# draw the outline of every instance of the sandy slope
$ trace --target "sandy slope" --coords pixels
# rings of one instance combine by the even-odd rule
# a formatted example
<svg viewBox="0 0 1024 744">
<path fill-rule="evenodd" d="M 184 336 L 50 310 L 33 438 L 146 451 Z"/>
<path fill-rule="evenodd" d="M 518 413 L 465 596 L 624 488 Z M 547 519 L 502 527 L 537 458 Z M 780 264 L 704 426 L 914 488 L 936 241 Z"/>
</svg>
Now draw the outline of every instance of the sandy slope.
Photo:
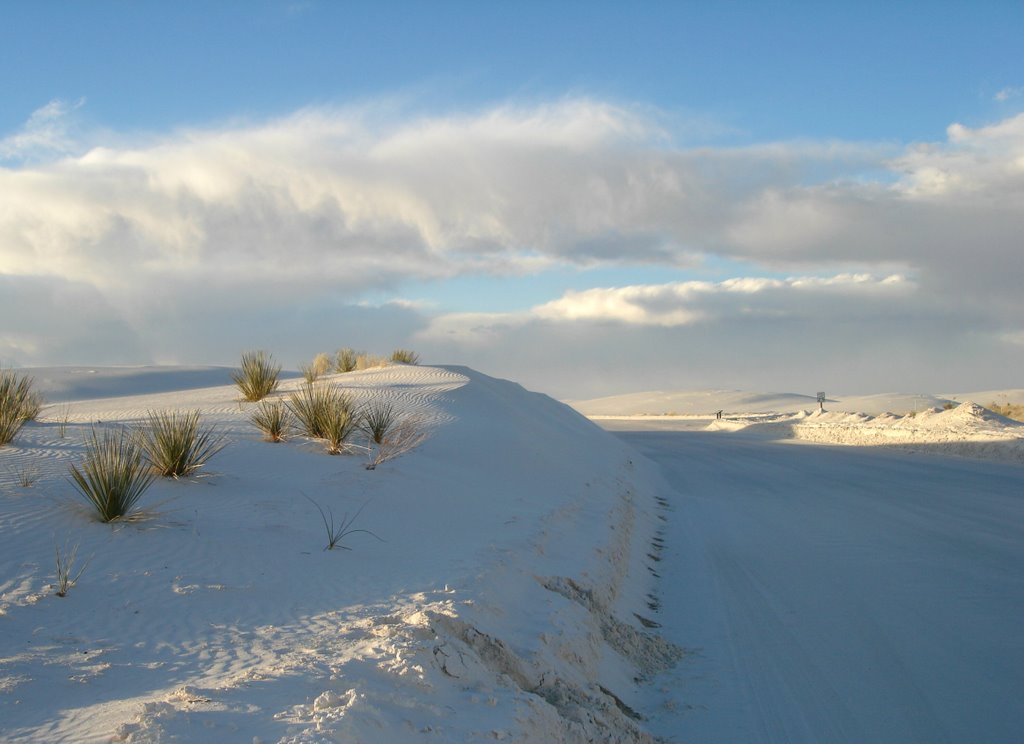
<svg viewBox="0 0 1024 744">
<path fill-rule="evenodd" d="M 81 400 L 71 391 L 71 425 L 64 439 L 46 414 L 0 453 L 0 740 L 6 741 L 274 741 L 450 741 L 492 739 L 641 741 L 648 738 L 629 710 L 651 701 L 633 679 L 666 668 L 679 653 L 640 623 L 655 582 L 642 563 L 657 524 L 650 499 L 658 481 L 627 447 L 560 403 L 463 368 L 392 367 L 338 378 L 357 396 L 381 395 L 430 418 L 434 434 L 416 451 L 367 472 L 359 456 L 328 457 L 315 442 L 262 442 L 230 386 Z M 159 481 L 143 499 L 148 519 L 111 526 L 93 521 L 65 477 L 88 428 L 136 423 L 149 409 L 197 409 L 229 439 L 202 479 Z M 358 523 L 384 540 L 357 533 L 345 541 L 351 551 L 327 551 L 321 518 L 305 494 L 339 517 L 363 508 Z M 86 572 L 65 599 L 52 596 L 54 549 L 77 543 Z M 19 475 L 30 470 L 37 477 L 30 489 L 19 486 Z"/>
</svg>

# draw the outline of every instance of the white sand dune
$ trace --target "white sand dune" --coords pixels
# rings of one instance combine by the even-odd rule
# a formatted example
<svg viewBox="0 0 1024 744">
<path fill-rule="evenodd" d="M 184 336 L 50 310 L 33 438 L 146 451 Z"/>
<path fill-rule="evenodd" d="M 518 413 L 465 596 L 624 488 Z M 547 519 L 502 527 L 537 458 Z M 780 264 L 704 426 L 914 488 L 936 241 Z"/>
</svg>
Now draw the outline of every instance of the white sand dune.
<svg viewBox="0 0 1024 744">
<path fill-rule="evenodd" d="M 727 392 L 689 394 L 694 413 L 626 415 L 641 397 L 606 407 L 621 412 L 601 425 L 630 432 L 617 439 L 560 402 L 462 367 L 396 367 L 333 377 L 359 400 L 382 398 L 419 417 L 432 435 L 416 449 L 369 472 L 361 455 L 330 457 L 315 441 L 264 442 L 222 369 L 58 370 L 38 375 L 57 401 L 0 453 L 0 741 L 393 742 L 510 740 L 535 742 L 760 741 L 1010 741 L 1024 724 L 1018 625 L 1020 605 L 1021 426 L 967 402 L 952 408 L 921 407 L 914 416 L 806 410 L 808 397 Z M 200 478 L 158 481 L 143 498 L 144 519 L 109 525 L 95 521 L 66 478 L 90 428 L 136 425 L 152 410 L 196 410 L 228 440 Z M 76 546 L 84 573 L 66 598 L 54 597 L 54 550 Z M 352 533 L 330 552 L 320 514 L 310 500 L 376 534 Z M 924 458 L 906 449 L 1012 461 Z M 718 420 L 708 411 L 747 406 Z"/>
<path fill-rule="evenodd" d="M 791 413 L 818 408 L 816 394 L 772 393 L 710 389 L 693 391 L 655 391 L 625 394 L 585 400 L 569 400 L 568 404 L 590 417 L 629 416 L 710 416 L 721 410 L 730 413 Z M 984 405 L 991 403 L 1024 402 L 1024 389 L 1005 389 L 959 393 L 932 394 L 886 393 L 867 395 L 841 395 L 827 394 L 825 409 L 830 410 L 864 413 L 875 415 L 886 413 L 902 414 L 971 401 Z"/>
<path fill-rule="evenodd" d="M 418 449 L 368 472 L 361 456 L 328 456 L 316 442 L 267 443 L 247 420 L 253 404 L 240 404 L 233 386 L 186 389 L 216 370 L 156 372 L 65 384 L 71 423 L 61 439 L 52 405 L 0 452 L 0 741 L 12 741 L 374 741 L 517 739 L 567 741 L 598 735 L 624 741 L 649 739 L 628 711 L 643 697 L 634 679 L 666 668 L 680 653 L 638 621 L 654 581 L 640 561 L 657 523 L 652 513 L 652 475 L 633 460 L 632 450 L 561 403 L 464 368 L 393 367 L 336 377 L 356 397 L 382 396 L 427 418 L 433 434 Z M 197 409 L 228 438 L 202 478 L 158 481 L 143 498 L 146 519 L 111 525 L 95 522 L 66 478 L 68 464 L 81 458 L 87 429 L 136 423 L 152 409 Z M 53 596 L 55 546 L 76 545 L 85 572 L 65 599 Z M 337 518 L 360 511 L 355 527 L 373 531 L 347 536 L 344 550 L 324 551 L 327 535 L 309 496 Z M 129 392 L 146 389 L 144 395 L 111 396 L 118 381 L 127 379 Z M 101 391 L 102 399 L 81 400 L 82 390 Z M 26 489 L 19 480 L 30 469 L 36 481 Z M 156 378 L 171 389 L 152 390 Z"/>
</svg>

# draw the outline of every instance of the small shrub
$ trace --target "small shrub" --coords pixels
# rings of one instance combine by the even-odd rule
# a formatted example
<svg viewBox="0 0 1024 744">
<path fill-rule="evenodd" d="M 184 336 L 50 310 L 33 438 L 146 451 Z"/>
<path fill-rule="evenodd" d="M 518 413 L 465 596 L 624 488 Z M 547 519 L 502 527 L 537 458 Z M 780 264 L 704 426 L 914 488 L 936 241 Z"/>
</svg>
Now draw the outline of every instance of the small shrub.
<svg viewBox="0 0 1024 744">
<path fill-rule="evenodd" d="M 295 392 L 290 395 L 287 404 L 288 408 L 297 421 L 302 432 L 307 436 L 315 438 L 324 438 L 329 418 L 334 410 L 341 409 L 354 413 L 354 407 L 350 398 L 338 387 L 330 383 L 305 383 Z"/>
<path fill-rule="evenodd" d="M 396 363 L 412 365 L 417 365 L 419 362 L 419 355 L 415 352 L 411 350 L 398 348 L 393 351 L 391 357 L 391 362 Z"/>
<path fill-rule="evenodd" d="M 1009 403 L 1001 404 L 994 402 L 987 407 L 992 411 L 1002 416 L 1018 421 L 1024 421 L 1024 405 Z"/>
<path fill-rule="evenodd" d="M 346 536 L 356 533 L 367 533 L 383 543 L 381 538 L 371 531 L 364 529 L 353 529 L 352 525 L 369 502 L 364 503 L 362 507 L 350 518 L 345 514 L 342 519 L 340 525 L 336 526 L 334 522 L 333 513 L 328 506 L 326 514 L 321 506 L 310 497 L 303 494 L 318 510 L 322 518 L 328 541 L 324 550 L 332 550 L 336 547 L 346 550 L 352 549 L 339 543 Z"/>
<path fill-rule="evenodd" d="M 60 438 L 65 438 L 67 427 L 70 419 L 71 407 L 69 404 L 65 403 L 60 406 L 57 410 L 54 419 L 57 424 Z"/>
<path fill-rule="evenodd" d="M 39 469 L 34 465 L 23 465 L 16 473 L 16 478 L 18 483 L 21 488 L 30 488 L 37 482 L 39 475 Z"/>
<path fill-rule="evenodd" d="M 241 360 L 241 367 L 232 373 L 232 379 L 239 388 L 245 401 L 253 402 L 261 400 L 274 391 L 278 386 L 281 366 L 274 363 L 272 356 L 260 350 L 243 353 Z"/>
<path fill-rule="evenodd" d="M 328 355 L 324 353 L 319 353 L 309 365 L 300 365 L 300 369 L 307 383 L 311 383 L 315 382 L 321 377 L 331 371 L 332 367 L 332 361 Z"/>
<path fill-rule="evenodd" d="M 337 455 L 342 453 L 351 434 L 357 428 L 358 420 L 351 407 L 340 406 L 328 409 L 323 424 L 323 437 L 325 441 L 327 452 L 332 455 Z"/>
<path fill-rule="evenodd" d="M 32 389 L 33 379 L 26 375 L 20 375 L 12 370 L 2 369 L 0 373 L 0 446 L 10 443 L 26 422 L 36 419 L 43 405 L 43 398 Z"/>
<path fill-rule="evenodd" d="M 55 546 L 56 560 L 56 596 L 65 597 L 70 589 L 76 584 L 88 565 L 89 559 L 82 565 L 77 573 L 72 576 L 79 546 L 76 544 L 69 550 L 65 544 L 63 552 L 59 546 Z"/>
<path fill-rule="evenodd" d="M 343 348 L 337 352 L 335 360 L 335 368 L 337 372 L 342 373 L 350 372 L 356 370 L 357 360 L 360 354 L 350 348 Z"/>
<path fill-rule="evenodd" d="M 382 367 L 386 366 L 388 362 L 385 358 L 377 355 L 362 353 L 356 357 L 356 370 L 363 370 Z"/>
<path fill-rule="evenodd" d="M 368 461 L 366 465 L 366 470 L 373 470 L 381 463 L 393 459 L 414 449 L 429 437 L 431 433 L 430 429 L 423 417 L 415 415 L 407 415 L 393 423 L 383 438 L 374 445 L 368 447 Z"/>
<path fill-rule="evenodd" d="M 207 461 L 225 446 L 226 441 L 211 428 L 201 428 L 199 422 L 200 412 L 195 410 L 184 413 L 158 411 L 149 413 L 148 427 L 139 431 L 139 439 L 146 456 L 159 475 L 166 477 L 179 477 L 193 474 L 205 465 Z"/>
<path fill-rule="evenodd" d="M 101 436 L 94 428 L 86 442 L 87 452 L 80 470 L 75 464 L 70 464 L 71 482 L 94 508 L 101 521 L 108 522 L 124 518 L 129 515 L 142 495 L 151 484 L 155 477 L 134 437 L 122 428 L 116 432 L 104 431 Z"/>
<path fill-rule="evenodd" d="M 360 417 L 360 427 L 370 438 L 375 444 L 381 444 L 395 425 L 397 418 L 397 411 L 392 402 L 374 399 L 363 407 Z"/>
<path fill-rule="evenodd" d="M 267 440 L 273 442 L 283 441 L 291 427 L 291 419 L 288 410 L 283 401 L 278 400 L 272 402 L 264 400 L 253 413 L 250 420 L 263 432 Z"/>
</svg>

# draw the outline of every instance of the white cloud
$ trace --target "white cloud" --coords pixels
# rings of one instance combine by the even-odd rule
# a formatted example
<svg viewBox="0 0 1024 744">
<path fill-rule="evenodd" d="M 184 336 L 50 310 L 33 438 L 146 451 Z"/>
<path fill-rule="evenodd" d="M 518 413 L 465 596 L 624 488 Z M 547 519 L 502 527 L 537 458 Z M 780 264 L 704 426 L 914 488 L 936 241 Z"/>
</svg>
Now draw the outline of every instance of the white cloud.
<svg viewBox="0 0 1024 744">
<path fill-rule="evenodd" d="M 1001 89 L 994 94 L 993 99 L 999 102 L 1005 102 L 1013 98 L 1020 96 L 1024 91 L 1024 87 L 1017 87 L 1009 86 Z"/>
<path fill-rule="evenodd" d="M 743 147 L 681 147 L 659 113 L 586 98 L 532 106 L 507 106 L 446 116 L 405 116 L 393 106 L 304 110 L 279 120 L 177 131 L 143 141 L 110 135 L 84 153 L 64 123 L 74 108 L 57 102 L 39 111 L 22 131 L 1 141 L 19 162 L 0 169 L 0 278 L 28 299 L 41 281 L 85 287 L 113 326 L 132 330 L 140 357 L 212 362 L 234 359 L 226 337 L 273 347 L 272 329 L 306 357 L 324 342 L 312 342 L 314 329 L 330 337 L 338 315 L 385 319 L 397 346 L 429 323 L 430 331 L 419 338 L 458 349 L 470 339 L 477 349 L 540 327 L 561 340 L 566 328 L 632 328 L 640 337 L 721 328 L 721 340 L 751 318 L 799 323 L 815 317 L 839 329 L 845 317 L 883 324 L 882 309 L 897 309 L 906 317 L 943 317 L 946 306 L 981 337 L 1013 330 L 1012 319 L 1024 317 L 1019 277 L 1024 276 L 1024 114 L 978 128 L 950 125 L 945 141 L 908 145 L 795 141 Z M 589 289 L 557 298 L 519 316 L 463 312 L 431 320 L 429 309 L 412 305 L 360 308 L 357 303 L 402 291 L 402 283 L 484 274 L 522 277 L 565 266 L 693 267 L 703 262 L 752 267 L 747 279 Z M 8 312 L 0 320 L 0 336 L 43 361 L 60 362 L 61 344 L 47 344 L 45 328 Z M 757 269 L 812 278 L 781 280 L 757 278 Z M 106 339 L 93 345 L 97 356 L 118 354 Z M 338 338 L 338 345 L 360 345 L 358 339 Z"/>
<path fill-rule="evenodd" d="M 519 313 L 456 313 L 439 315 L 419 334 L 422 339 L 442 339 L 453 342 L 475 344 L 498 338 L 510 328 L 536 323 L 570 324 L 577 321 L 628 326 L 676 327 L 719 322 L 727 319 L 780 318 L 816 318 L 843 316 L 850 311 L 852 302 L 861 308 L 858 315 L 876 317 L 878 308 L 866 308 L 864 304 L 906 298 L 916 290 L 915 283 L 900 275 L 878 277 L 867 274 L 839 274 L 828 277 L 794 277 L 783 279 L 756 277 L 740 277 L 717 282 L 695 281 L 566 291 L 561 297 Z"/>
<path fill-rule="evenodd" d="M 0 161 L 7 160 L 24 161 L 56 156 L 63 156 L 72 152 L 77 144 L 72 132 L 71 118 L 74 112 L 84 104 L 84 98 L 71 104 L 56 98 L 32 113 L 22 129 L 15 133 L 0 139 Z"/>
</svg>

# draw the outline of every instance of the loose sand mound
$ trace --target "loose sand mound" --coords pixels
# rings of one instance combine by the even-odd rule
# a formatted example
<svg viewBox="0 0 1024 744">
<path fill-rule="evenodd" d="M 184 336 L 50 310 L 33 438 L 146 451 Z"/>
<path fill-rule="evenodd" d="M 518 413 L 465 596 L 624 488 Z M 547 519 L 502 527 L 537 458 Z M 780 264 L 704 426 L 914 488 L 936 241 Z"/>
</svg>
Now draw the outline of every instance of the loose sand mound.
<svg viewBox="0 0 1024 744">
<path fill-rule="evenodd" d="M 533 741 L 648 741 L 638 717 L 636 679 L 669 666 L 680 652 L 647 629 L 653 578 L 644 563 L 657 525 L 651 501 L 660 482 L 633 459 L 632 451 L 563 404 L 464 368 L 392 367 L 332 378 L 361 400 L 380 396 L 421 417 L 432 434 L 418 449 L 368 472 L 360 455 L 329 457 L 316 442 L 267 443 L 247 420 L 253 404 L 240 404 L 232 386 L 109 398 L 73 402 L 63 439 L 52 407 L 0 452 L 0 737 L 6 741 L 347 741 L 352 742 L 459 741 L 529 737 Z M 95 522 L 66 478 L 68 463 L 80 460 L 89 426 L 114 427 L 138 422 L 152 409 L 196 409 L 228 439 L 201 479 L 159 480 L 142 499 L 146 519 L 112 525 Z M 65 599 L 53 596 L 55 547 L 76 546 L 84 573 Z M 348 535 L 342 550 L 325 551 L 325 525 L 306 496 L 336 518 L 359 513 L 355 527 L 373 531 Z"/>
</svg>

